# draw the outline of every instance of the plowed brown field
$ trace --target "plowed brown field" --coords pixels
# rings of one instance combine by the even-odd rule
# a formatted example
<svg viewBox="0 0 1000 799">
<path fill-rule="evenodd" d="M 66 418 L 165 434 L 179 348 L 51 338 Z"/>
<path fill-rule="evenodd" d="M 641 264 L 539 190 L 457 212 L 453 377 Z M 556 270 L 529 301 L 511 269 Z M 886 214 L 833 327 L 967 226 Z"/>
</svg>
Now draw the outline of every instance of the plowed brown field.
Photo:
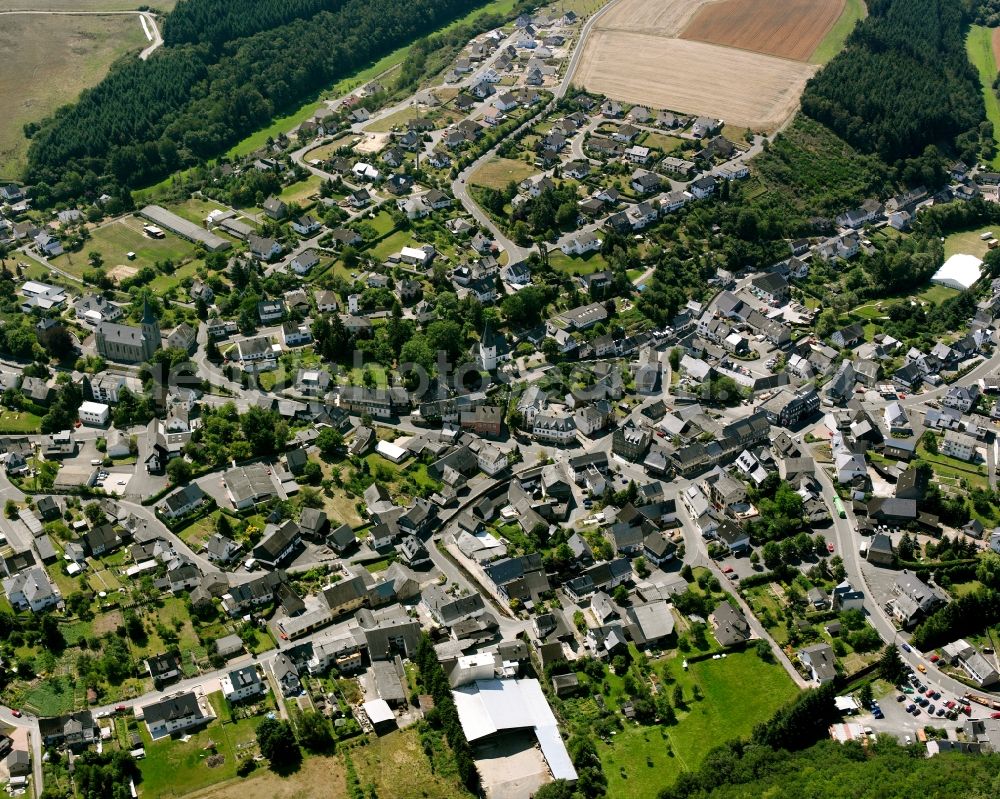
<svg viewBox="0 0 1000 799">
<path fill-rule="evenodd" d="M 726 46 L 806 62 L 843 12 L 845 0 L 722 0 L 700 7 L 680 34 L 680 38 Z"/>
<path fill-rule="evenodd" d="M 572 80 L 577 85 L 616 99 L 679 112 L 720 118 L 732 125 L 759 130 L 776 130 L 794 114 L 803 87 L 817 67 L 786 58 L 780 58 L 754 51 L 678 38 L 686 27 L 704 13 L 728 5 L 729 1 L 707 5 L 708 0 L 622 0 L 597 21 L 587 40 Z M 818 5 L 840 8 L 845 0 L 814 0 Z M 755 0 L 763 6 L 777 6 L 778 0 Z M 815 47 L 813 39 L 801 48 L 809 55 Z M 817 34 L 821 39 L 828 25 Z M 796 5 L 806 0 L 790 0 Z"/>
</svg>

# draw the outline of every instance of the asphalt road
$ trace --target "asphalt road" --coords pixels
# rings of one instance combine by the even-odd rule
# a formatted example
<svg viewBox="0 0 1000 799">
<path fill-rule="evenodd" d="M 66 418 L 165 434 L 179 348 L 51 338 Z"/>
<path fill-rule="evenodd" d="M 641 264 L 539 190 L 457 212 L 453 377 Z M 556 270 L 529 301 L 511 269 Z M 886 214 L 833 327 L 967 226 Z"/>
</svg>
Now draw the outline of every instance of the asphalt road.
<svg viewBox="0 0 1000 799">
<path fill-rule="evenodd" d="M 833 498 L 837 496 L 832 479 L 823 468 L 819 466 L 816 470 L 816 476 L 823 490 L 823 496 L 833 520 L 833 533 L 837 552 L 843 560 L 848 579 L 853 587 L 865 592 L 864 606 L 867 618 L 885 642 L 901 644 L 908 640 L 909 635 L 903 631 L 898 630 L 886 611 L 876 600 L 863 570 L 859 548 L 860 538 L 855 532 L 856 522 L 849 507 L 846 508 L 847 518 L 841 519 L 834 509 Z M 928 678 L 945 693 L 961 696 L 970 689 L 962 683 L 941 672 L 931 662 L 915 649 L 907 653 L 900 645 L 900 653 L 906 663 L 915 669 L 921 664 L 927 671 Z M 793 435 L 796 441 L 800 441 L 801 436 Z M 990 692 L 978 691 L 985 694 Z"/>
<path fill-rule="evenodd" d="M 581 28 L 579 36 L 573 51 L 573 54 L 567 67 L 562 80 L 555 93 L 556 99 L 563 98 L 572 83 L 572 79 L 581 58 L 586 40 L 595 24 L 608 10 L 617 5 L 618 0 L 611 0 L 586 20 Z"/>
</svg>

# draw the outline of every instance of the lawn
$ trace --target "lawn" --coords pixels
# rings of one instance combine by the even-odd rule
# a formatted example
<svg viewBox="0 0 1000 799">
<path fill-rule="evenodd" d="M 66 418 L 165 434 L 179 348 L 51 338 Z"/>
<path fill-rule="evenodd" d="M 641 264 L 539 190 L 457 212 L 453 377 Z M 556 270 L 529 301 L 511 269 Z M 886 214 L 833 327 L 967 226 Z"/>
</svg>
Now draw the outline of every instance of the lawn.
<svg viewBox="0 0 1000 799">
<path fill-rule="evenodd" d="M 200 260 L 190 261 L 181 266 L 170 273 L 161 273 L 148 284 L 150 290 L 156 294 L 161 296 L 173 288 L 180 285 L 181 281 L 188 277 L 194 277 L 197 273 L 199 268 L 204 267 L 204 262 Z M 182 299 L 187 300 L 186 294 Z"/>
<path fill-rule="evenodd" d="M 188 659 L 192 651 L 197 656 L 203 656 L 204 651 L 193 628 L 184 600 L 173 596 L 163 598 L 160 603 L 147 605 L 137 609 L 140 618 L 143 622 L 149 637 L 144 646 L 134 646 L 134 656 L 144 658 L 166 651 L 168 647 L 156 630 L 156 624 L 161 624 L 169 630 L 176 632 L 178 639 L 177 647 Z"/>
<path fill-rule="evenodd" d="M 709 750 L 727 740 L 748 736 L 755 724 L 768 718 L 780 707 L 796 695 L 797 690 L 785 671 L 778 665 L 764 663 L 753 653 L 732 653 L 720 660 L 706 660 L 691 664 L 688 671 L 683 671 L 679 658 L 670 659 L 665 668 L 683 689 L 690 710 L 678 712 L 679 723 L 671 727 L 639 726 L 629 724 L 613 738 L 611 743 L 596 742 L 608 783 L 608 799 L 652 799 L 682 771 L 697 768 Z M 693 702 L 693 689 L 697 684 L 704 698 Z"/>
<path fill-rule="evenodd" d="M 359 138 L 356 134 L 350 133 L 345 133 L 327 143 L 314 148 L 305 153 L 304 158 L 305 162 L 320 161 L 324 161 L 333 155 L 336 151 L 342 147 L 350 145 Z"/>
<path fill-rule="evenodd" d="M 975 230 L 950 234 L 945 238 L 944 245 L 945 259 L 957 253 L 969 254 L 982 259 L 988 250 L 987 242 L 980 238 L 981 233 L 994 232 L 1000 235 L 1000 227 L 994 225 L 979 228 Z"/>
<path fill-rule="evenodd" d="M 161 799 L 184 796 L 192 792 L 235 777 L 240 754 L 249 742 L 255 750 L 255 731 L 262 718 L 252 718 L 229 724 L 223 724 L 216 721 L 184 741 L 168 738 L 152 742 L 144 725 L 140 725 L 140 733 L 144 741 L 146 757 L 138 762 L 143 781 L 138 787 L 143 799 Z M 214 753 L 225 758 L 222 763 L 212 767 L 205 762 Z M 244 796 L 257 794 L 243 792 Z"/>
<path fill-rule="evenodd" d="M 393 231 L 395 227 L 395 223 L 392 217 L 388 212 L 380 211 L 372 218 L 364 218 L 364 223 L 370 225 L 379 236 L 384 236 Z"/>
<path fill-rule="evenodd" d="M 220 509 L 213 512 L 196 520 L 189 526 L 179 531 L 180 536 L 193 550 L 198 551 L 204 543 L 216 530 L 216 525 L 218 517 L 221 513 Z"/>
<path fill-rule="evenodd" d="M 407 231 L 398 231 L 391 234 L 382 240 L 367 252 L 373 257 L 379 261 L 383 261 L 391 255 L 400 252 L 403 247 L 415 245 L 411 233 Z"/>
<path fill-rule="evenodd" d="M 40 424 L 41 418 L 29 412 L 23 411 L 19 411 L 3 410 L 0 414 L 0 432 L 7 433 L 33 433 L 38 432 Z"/>
<path fill-rule="evenodd" d="M 172 260 L 177 265 L 193 256 L 195 249 L 194 245 L 168 232 L 163 239 L 153 239 L 143 233 L 144 222 L 137 217 L 125 216 L 91 231 L 91 236 L 78 253 L 67 253 L 52 259 L 53 264 L 67 272 L 79 276 L 89 269 L 89 253 L 98 252 L 103 260 L 103 269 L 110 274 L 120 267 L 122 276 L 134 273 L 144 266 L 151 266 L 158 261 Z M 135 252 L 135 260 L 128 261 L 127 252 Z"/>
<path fill-rule="evenodd" d="M 0 95 L 4 100 L 4 112 L 0 128 L 0 179 L 19 179 L 26 164 L 28 142 L 22 131 L 26 123 L 39 121 L 61 106 L 76 100 L 81 91 L 95 85 L 103 78 L 114 61 L 129 51 L 137 51 L 147 43 L 137 16 L 85 16 L 5 15 L 0 30 Z M 73 0 L 42 0 L 41 4 L 26 0 L 3 0 L 1 8 L 34 8 L 55 3 L 75 8 L 80 4 Z M 94 4 L 100 0 L 86 0 Z"/>
<path fill-rule="evenodd" d="M 499 157 L 490 159 L 471 175 L 468 182 L 473 185 L 477 185 L 499 189 L 503 189 L 512 181 L 519 182 L 536 174 L 537 170 L 533 165 L 523 161 Z"/>
<path fill-rule="evenodd" d="M 984 467 L 941 454 L 930 454 L 922 443 L 917 444 L 917 456 L 922 460 L 930 465 L 936 476 L 950 480 L 966 480 L 974 487 L 987 488 L 987 480 Z"/>
<path fill-rule="evenodd" d="M 564 14 L 569 11 L 575 12 L 578 16 L 583 17 L 588 16 L 606 4 L 606 0 L 558 0 L 541 9 L 552 15 L 559 15 Z"/>
<path fill-rule="evenodd" d="M 409 121 L 425 116 L 422 110 L 413 106 L 408 106 L 400 110 L 366 126 L 364 130 L 372 132 L 388 132 L 398 128 L 402 128 L 406 126 Z"/>
<path fill-rule="evenodd" d="M 215 200 L 207 200 L 197 197 L 191 197 L 180 203 L 172 203 L 165 207 L 172 212 L 202 227 L 206 218 L 212 211 L 217 210 L 227 211 L 231 209 L 227 205 Z"/>
<path fill-rule="evenodd" d="M 294 183 L 284 188 L 280 194 L 280 198 L 287 203 L 293 203 L 304 206 L 314 202 L 314 198 L 318 194 L 321 181 L 320 177 L 316 175 L 311 175 L 304 180 Z"/>
<path fill-rule="evenodd" d="M 987 119 L 993 124 L 995 141 L 1000 141 L 1000 103 L 993 89 L 993 84 L 998 72 L 998 66 L 996 62 L 992 44 L 993 29 L 978 25 L 972 25 L 965 45 L 970 60 L 978 72 L 986 111 Z M 995 168 L 1000 167 L 1000 152 L 988 163 Z"/>
<path fill-rule="evenodd" d="M 649 132 L 644 134 L 641 141 L 642 145 L 651 148 L 656 148 L 667 154 L 679 149 L 684 143 L 681 139 L 675 137 L 653 132 Z M 727 127 L 727 135 L 729 132 Z"/>
<path fill-rule="evenodd" d="M 324 510 L 331 519 L 331 525 L 334 529 L 341 523 L 347 523 L 353 527 L 362 524 L 362 519 L 356 506 L 361 501 L 360 497 L 348 497 L 344 488 L 333 487 L 330 493 L 321 492 L 324 502 Z M 346 480 L 349 465 L 339 464 L 329 464 L 322 460 L 320 462 L 325 477 L 329 477 L 334 469 L 339 469 Z"/>
<path fill-rule="evenodd" d="M 559 250 L 554 250 L 549 252 L 549 264 L 555 270 L 569 274 L 586 275 L 609 268 L 603 255 L 598 252 L 593 252 L 581 257 L 566 255 Z"/>
<path fill-rule="evenodd" d="M 863 0 L 847 0 L 841 15 L 810 57 L 810 62 L 816 64 L 825 64 L 841 51 L 849 34 L 853 31 L 858 21 L 867 17 L 868 12 Z"/>
<path fill-rule="evenodd" d="M 353 748 L 351 754 L 361 785 L 375 787 L 369 794 L 380 797 L 422 797 L 426 799 L 452 799 L 469 796 L 456 779 L 443 776 L 438 769 L 433 769 L 421 746 L 419 735 L 415 729 L 391 733 L 373 740 L 364 746 Z"/>
<path fill-rule="evenodd" d="M 933 284 L 923 291 L 916 295 L 917 299 L 936 305 L 940 304 L 947 300 L 957 296 L 961 293 L 958 290 L 948 286 Z"/>
</svg>

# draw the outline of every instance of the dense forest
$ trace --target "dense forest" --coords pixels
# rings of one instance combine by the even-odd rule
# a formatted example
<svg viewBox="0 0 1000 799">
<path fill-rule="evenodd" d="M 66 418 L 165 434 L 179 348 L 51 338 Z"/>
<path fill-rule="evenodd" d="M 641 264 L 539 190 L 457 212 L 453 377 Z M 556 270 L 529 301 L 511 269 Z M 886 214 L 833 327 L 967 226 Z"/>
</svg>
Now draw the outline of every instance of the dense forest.
<svg viewBox="0 0 1000 799">
<path fill-rule="evenodd" d="M 963 157 L 974 162 L 981 138 L 992 137 L 992 130 L 986 130 L 985 113 L 976 71 L 966 56 L 964 45 L 966 22 L 962 6 L 952 0 L 875 0 L 869 3 L 870 16 L 856 27 L 843 51 L 808 83 L 802 98 L 803 112 L 828 126 L 859 151 L 878 154 L 888 163 L 922 154 L 928 145 L 955 145 Z"/>
<path fill-rule="evenodd" d="M 283 25 L 297 19 L 307 19 L 323 11 L 335 11 L 344 5 L 344 0 L 181 0 L 167 17 L 163 32 L 164 43 L 169 46 L 191 43 L 208 43 L 217 48 L 230 41 Z"/>
<path fill-rule="evenodd" d="M 217 55 L 208 44 L 187 44 L 161 48 L 147 61 L 123 61 L 95 88 L 84 92 L 76 104 L 60 109 L 35 132 L 29 150 L 28 181 L 34 184 L 34 200 L 41 207 L 66 199 L 147 184 L 165 176 L 180 167 L 220 154 L 237 140 L 268 123 L 276 115 L 294 108 L 343 76 L 482 4 L 475 0 L 346 0 L 336 11 L 326 11 L 228 42 Z M 190 0 L 194 2 L 212 4 L 211 0 Z"/>
<path fill-rule="evenodd" d="M 975 17 L 975 22 L 990 27 L 997 27 L 1000 23 L 1000 0 L 981 0 L 976 4 Z"/>
<path fill-rule="evenodd" d="M 811 233 L 811 217 L 822 215 L 832 218 L 847 208 L 858 205 L 864 198 L 880 196 L 891 184 L 886 166 L 875 156 L 863 155 L 822 125 L 799 114 L 788 128 L 777 134 L 764 153 L 753 160 L 756 176 L 765 190 L 752 200 L 753 207 L 763 215 L 772 215 L 785 236 L 793 236 Z"/>
<path fill-rule="evenodd" d="M 923 746 L 903 747 L 890 738 L 881 738 L 866 748 L 859 742 L 839 743 L 823 741 L 808 749 L 792 754 L 755 746 L 733 744 L 711 752 L 694 780 L 683 780 L 675 787 L 661 792 L 660 799 L 756 799 L 767 796 L 771 799 L 801 799 L 806 796 L 827 799 L 912 799 L 916 797 L 962 797 L 966 799 L 984 799 L 1000 795 L 1000 755 L 969 755 L 949 753 L 927 758 Z"/>
</svg>

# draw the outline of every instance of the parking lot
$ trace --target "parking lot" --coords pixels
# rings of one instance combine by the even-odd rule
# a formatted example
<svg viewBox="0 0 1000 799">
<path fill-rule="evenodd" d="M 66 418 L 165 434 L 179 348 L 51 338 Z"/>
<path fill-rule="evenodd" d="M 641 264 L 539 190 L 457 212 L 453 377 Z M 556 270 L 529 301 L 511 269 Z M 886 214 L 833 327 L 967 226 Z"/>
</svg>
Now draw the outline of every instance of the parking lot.
<svg viewBox="0 0 1000 799">
<path fill-rule="evenodd" d="M 982 717 L 982 709 L 971 703 L 969 715 L 956 711 L 963 704 L 967 704 L 958 697 L 939 690 L 929 676 L 916 672 L 917 684 L 907 683 L 905 687 L 910 689 L 912 693 L 901 692 L 905 700 L 899 701 L 900 692 L 896 687 L 883 697 L 876 700 L 884 718 L 876 718 L 872 712 L 866 711 L 857 720 L 877 733 L 891 734 L 903 742 L 909 737 L 911 742 L 917 740 L 917 731 L 929 726 L 947 730 L 950 738 L 958 731 L 969 717 Z M 941 709 L 954 710 L 956 717 L 952 719 L 936 714 Z M 906 711 L 910 707 L 916 707 L 917 713 Z M 948 708 L 947 702 L 955 703 L 953 708 Z M 922 684 L 923 692 L 918 690 Z M 935 712 L 929 713 L 933 706 Z"/>
</svg>

